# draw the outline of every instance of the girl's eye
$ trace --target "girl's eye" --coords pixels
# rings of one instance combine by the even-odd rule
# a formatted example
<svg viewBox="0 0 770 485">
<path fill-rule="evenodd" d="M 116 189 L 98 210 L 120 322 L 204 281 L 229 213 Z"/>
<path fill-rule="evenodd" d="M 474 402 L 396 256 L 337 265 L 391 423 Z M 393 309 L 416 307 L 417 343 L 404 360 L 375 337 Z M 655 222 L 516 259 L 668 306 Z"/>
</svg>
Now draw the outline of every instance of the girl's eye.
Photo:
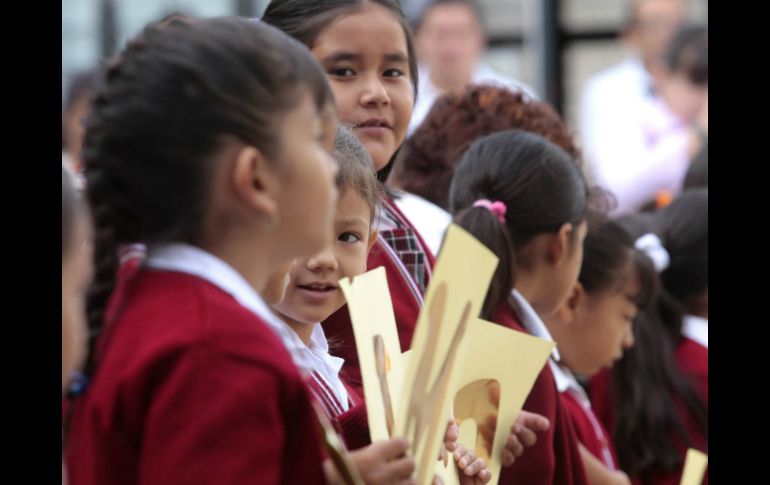
<svg viewBox="0 0 770 485">
<path fill-rule="evenodd" d="M 354 243 L 360 241 L 361 239 L 357 234 L 350 232 L 345 232 L 339 235 L 338 239 L 339 241 L 347 243 Z"/>
<path fill-rule="evenodd" d="M 402 71 L 398 69 L 388 69 L 382 74 L 386 77 L 400 77 L 405 75 L 406 74 Z"/>
<path fill-rule="evenodd" d="M 332 68 L 328 70 L 328 74 L 339 77 L 347 77 L 351 76 L 355 74 L 353 70 L 349 68 L 339 67 L 341 68 Z"/>
</svg>

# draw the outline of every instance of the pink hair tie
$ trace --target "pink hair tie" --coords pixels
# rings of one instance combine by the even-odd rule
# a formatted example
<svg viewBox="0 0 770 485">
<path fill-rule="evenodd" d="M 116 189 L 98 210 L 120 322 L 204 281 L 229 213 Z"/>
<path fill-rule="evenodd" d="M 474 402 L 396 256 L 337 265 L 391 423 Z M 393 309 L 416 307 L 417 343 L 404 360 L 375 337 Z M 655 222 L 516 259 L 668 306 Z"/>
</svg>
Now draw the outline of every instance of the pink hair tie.
<svg viewBox="0 0 770 485">
<path fill-rule="evenodd" d="M 494 214 L 501 223 L 505 224 L 505 217 L 507 209 L 504 203 L 500 201 L 492 201 L 485 199 L 481 199 L 476 201 L 473 205 L 473 207 L 483 207 L 487 209 Z"/>
</svg>

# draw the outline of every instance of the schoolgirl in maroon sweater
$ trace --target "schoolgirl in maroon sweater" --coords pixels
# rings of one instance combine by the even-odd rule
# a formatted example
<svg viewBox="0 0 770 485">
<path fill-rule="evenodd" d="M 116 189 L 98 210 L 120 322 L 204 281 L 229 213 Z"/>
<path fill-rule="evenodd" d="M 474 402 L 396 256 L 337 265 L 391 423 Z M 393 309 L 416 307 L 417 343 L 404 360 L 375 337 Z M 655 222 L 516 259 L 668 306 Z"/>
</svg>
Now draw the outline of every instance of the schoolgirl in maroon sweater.
<svg viewBox="0 0 770 485">
<path fill-rule="evenodd" d="M 150 25 L 126 46 L 108 68 L 87 121 L 84 152 L 87 193 L 94 219 L 96 278 L 88 299 L 89 322 L 94 342 L 87 367 L 90 384 L 74 403 L 65 449 L 72 484 L 182 484 L 325 483 L 318 424 L 307 387 L 287 347 L 286 331 L 259 296 L 270 276 L 293 259 L 318 252 L 326 242 L 335 201 L 334 164 L 329 156 L 335 125 L 329 88 L 321 69 L 303 46 L 272 27 L 236 18 L 186 20 Z M 147 245 L 147 257 L 140 264 L 118 274 L 119 247 L 139 241 Z"/>
</svg>

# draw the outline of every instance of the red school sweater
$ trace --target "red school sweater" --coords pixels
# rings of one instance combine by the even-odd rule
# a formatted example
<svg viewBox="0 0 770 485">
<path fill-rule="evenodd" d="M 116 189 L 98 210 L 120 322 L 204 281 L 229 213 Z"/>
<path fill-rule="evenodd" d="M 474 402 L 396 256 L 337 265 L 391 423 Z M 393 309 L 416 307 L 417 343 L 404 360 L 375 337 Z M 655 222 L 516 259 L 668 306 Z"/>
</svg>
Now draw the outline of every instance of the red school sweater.
<svg viewBox="0 0 770 485">
<path fill-rule="evenodd" d="M 674 359 L 676 364 L 682 373 L 688 377 L 708 408 L 708 349 L 688 338 L 682 336 L 675 350 Z M 613 430 L 615 421 L 615 411 L 612 393 L 612 372 L 604 370 L 590 380 L 590 397 L 595 413 L 607 429 Z M 671 471 L 659 470 L 651 470 L 648 477 L 630 476 L 633 485 L 679 485 L 682 473 L 688 445 L 677 433 L 672 432 L 671 439 L 682 461 L 682 465 Z M 698 425 L 693 415 L 684 404 L 680 397 L 672 394 L 669 397 L 678 414 L 691 441 L 689 446 L 708 454 L 708 439 Z M 702 483 L 708 485 L 708 473 L 706 472 Z"/>
<path fill-rule="evenodd" d="M 140 269 L 117 290 L 110 306 L 111 325 L 103 331 L 96 357 L 96 371 L 85 394 L 76 401 L 66 445 L 66 456 L 71 484 L 117 484 L 169 485 L 180 484 L 324 484 L 318 426 L 307 387 L 278 336 L 258 317 L 225 292 L 198 277 L 176 272 Z"/>
<path fill-rule="evenodd" d="M 409 274 L 415 260 L 431 269 L 435 266 L 435 259 L 417 231 L 391 200 L 386 200 L 382 204 L 403 227 L 396 229 L 382 230 L 370 252 L 367 261 L 367 269 L 371 270 L 381 266 L 385 268 L 402 353 L 410 348 L 419 313 L 422 307 L 421 300 L 430 278 L 425 275 L 423 284 L 418 284 L 415 290 L 415 279 Z M 321 323 L 330 342 L 331 352 L 345 360 L 343 368 L 348 384 L 357 392 L 360 397 L 364 396 L 362 379 L 353 330 L 346 304 Z M 384 241 L 391 241 L 397 247 L 392 247 Z M 419 296 L 415 296 L 415 291 L 420 292 Z"/>
<path fill-rule="evenodd" d="M 369 431 L 367 409 L 363 398 L 359 396 L 350 386 L 342 381 L 348 393 L 348 407 L 346 411 L 323 376 L 314 370 L 306 381 L 314 397 L 338 433 L 342 437 L 347 450 L 357 450 L 372 443 Z"/>
<path fill-rule="evenodd" d="M 588 485 L 579 451 L 577 437 L 572 423 L 559 395 L 553 375 L 549 365 L 545 365 L 538 377 L 523 406 L 524 410 L 542 415 L 549 419 L 551 425 L 545 433 L 538 433 L 537 443 L 533 447 L 525 449 L 524 454 L 509 467 L 502 467 L 499 483 L 515 485 Z M 504 302 L 495 314 L 494 322 L 517 331 L 528 333 L 524 327 L 520 324 L 520 320 L 509 303 Z"/>
<path fill-rule="evenodd" d="M 567 390 L 561 393 L 562 402 L 574 426 L 578 441 L 595 457 L 604 463 L 609 470 L 615 470 L 619 469 L 616 453 L 608 432 L 593 412 L 590 406 L 586 407 L 579 397 L 573 394 L 572 390 Z"/>
</svg>

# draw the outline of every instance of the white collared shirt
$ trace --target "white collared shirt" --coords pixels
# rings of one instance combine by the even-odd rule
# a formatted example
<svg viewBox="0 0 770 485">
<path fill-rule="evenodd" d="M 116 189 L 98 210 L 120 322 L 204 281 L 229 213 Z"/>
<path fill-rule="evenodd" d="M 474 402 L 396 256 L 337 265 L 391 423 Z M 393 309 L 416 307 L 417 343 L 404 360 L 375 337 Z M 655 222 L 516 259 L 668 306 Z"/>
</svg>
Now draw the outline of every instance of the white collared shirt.
<svg viewBox="0 0 770 485">
<path fill-rule="evenodd" d="M 398 207 L 415 227 L 419 228 L 419 232 L 426 244 L 434 255 L 438 255 L 444 236 L 449 225 L 452 221 L 452 215 L 440 207 L 421 197 L 407 192 L 400 192 L 394 201 Z"/>
<path fill-rule="evenodd" d="M 532 307 L 523 296 L 521 293 L 514 289 L 511 294 L 520 317 L 522 326 L 531 334 L 539 338 L 549 341 L 554 341 L 550 333 L 542 320 Z M 557 363 L 560 359 L 560 355 L 556 347 L 554 347 L 551 354 L 552 357 Z"/>
<path fill-rule="evenodd" d="M 187 244 L 177 243 L 159 245 L 149 248 L 147 257 L 143 264 L 150 268 L 180 272 L 196 276 L 214 285 L 223 291 L 229 294 L 244 307 L 256 315 L 269 327 L 275 332 L 292 356 L 294 362 L 300 370 L 309 372 L 314 368 L 312 363 L 303 351 L 304 345 L 297 345 L 296 335 L 288 326 L 272 313 L 267 305 L 249 283 L 233 268 L 225 262 L 212 254 L 200 248 Z"/>
<path fill-rule="evenodd" d="M 349 398 L 347 390 L 339 377 L 339 373 L 344 363 L 344 359 L 330 355 L 327 339 L 320 323 L 314 324 L 309 346 L 304 344 L 296 333 L 288 327 L 293 335 L 293 339 L 296 345 L 300 350 L 312 364 L 312 369 L 323 378 L 332 390 L 339 403 L 343 407 L 343 411 L 349 410 Z"/>
<path fill-rule="evenodd" d="M 557 388 L 560 393 L 569 392 L 580 404 L 583 408 L 584 412 L 591 424 L 597 437 L 602 444 L 602 456 L 600 457 L 604 463 L 609 469 L 613 470 L 618 469 L 609 447 L 608 438 L 598 420 L 593 412 L 590 400 L 584 389 L 579 383 L 572 372 L 568 368 L 556 364 L 553 360 L 549 360 L 549 364 L 556 383 Z"/>
<path fill-rule="evenodd" d="M 682 335 L 698 343 L 708 349 L 708 320 L 703 318 L 691 315 L 687 315 L 683 318 L 682 331 Z"/>
<path fill-rule="evenodd" d="M 594 182 L 613 192 L 617 200 L 617 206 L 613 214 L 620 215 L 635 211 L 643 204 L 654 198 L 658 190 L 668 190 L 674 195 L 679 193 L 689 164 L 688 147 L 689 129 L 652 90 L 652 79 L 639 58 L 630 58 L 599 73 L 587 81 L 581 100 L 579 129 L 584 153 Z"/>
<path fill-rule="evenodd" d="M 590 400 L 584 389 L 579 383 L 572 372 L 567 368 L 555 363 L 553 360 L 549 360 L 549 364 L 551 368 L 558 391 L 563 392 L 570 391 L 585 406 L 583 407 L 591 408 Z"/>
</svg>

